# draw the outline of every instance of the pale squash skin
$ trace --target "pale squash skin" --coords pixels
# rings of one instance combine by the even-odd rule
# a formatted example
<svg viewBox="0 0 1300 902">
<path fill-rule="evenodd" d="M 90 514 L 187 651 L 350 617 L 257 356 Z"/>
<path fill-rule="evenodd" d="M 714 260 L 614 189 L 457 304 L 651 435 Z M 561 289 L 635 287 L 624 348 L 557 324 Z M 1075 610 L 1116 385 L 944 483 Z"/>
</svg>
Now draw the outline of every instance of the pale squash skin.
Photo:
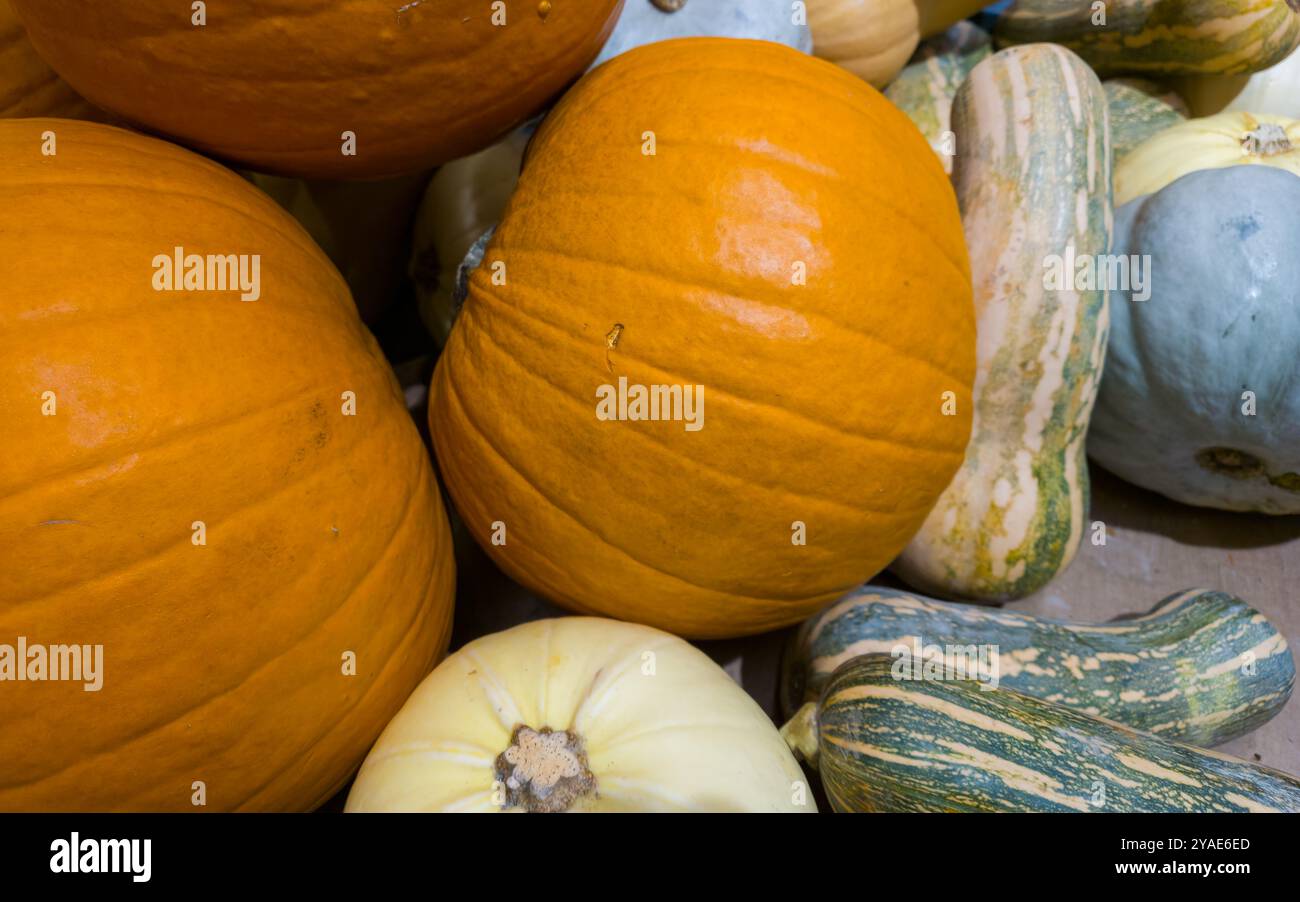
<svg viewBox="0 0 1300 902">
<path fill-rule="evenodd" d="M 975 680 L 894 679 L 892 657 L 872 654 L 851 659 L 830 677 L 820 703 L 807 705 L 782 731 L 805 758 L 815 760 L 832 807 L 839 812 L 1300 812 L 1300 779 L 1282 772 L 1144 732 L 1004 688 L 985 692 Z"/>
<path fill-rule="evenodd" d="M 503 570 L 522 585 L 570 609 L 633 620 L 692 637 L 744 636 L 796 622 L 882 569 L 913 534 L 962 459 L 968 428 L 975 331 L 966 254 L 951 186 L 918 131 L 877 92 L 835 66 L 770 42 L 698 38 L 659 42 L 631 50 L 593 71 L 565 96 L 533 138 L 518 186 L 478 270 L 433 379 L 429 423 L 443 477 L 468 528 Z M 690 433 L 681 420 L 600 421 L 595 392 L 622 377 L 632 385 L 705 385 L 705 426 Z M 943 416 L 943 392 L 953 392 L 959 415 Z M 656 155 L 642 154 L 644 131 L 656 134 Z M 506 285 L 492 284 L 495 265 L 506 266 Z M 508 530 L 504 545 L 492 541 L 497 520 Z M 796 521 L 804 524 L 806 544 L 796 544 Z M 806 284 L 796 283 L 800 260 L 806 265 Z"/>
<path fill-rule="evenodd" d="M 420 202 L 414 227 L 409 270 L 415 289 L 422 319 L 439 346 L 445 345 L 458 311 L 458 305 L 454 299 L 457 271 L 471 247 L 484 232 L 498 223 L 517 182 L 523 156 L 534 128 L 527 126 L 513 132 L 503 140 L 476 154 L 449 163 L 440 168 L 430 181 Z"/>
<path fill-rule="evenodd" d="M 505 25 L 493 25 L 492 3 L 475 0 L 422 0 L 416 4 L 368 0 L 278 0 L 270 13 L 263 0 L 230 0 L 208 5 L 208 25 L 192 26 L 190 4 L 158 0 L 11 0 L 42 57 L 84 97 L 125 119 L 201 151 L 259 171 L 288 176 L 337 179 L 369 179 L 413 173 L 484 148 L 539 111 L 589 64 L 612 31 L 622 0 L 549 0 L 545 17 L 535 4 L 507 4 Z M 343 155 L 344 131 L 356 134 L 356 155 Z"/>
<path fill-rule="evenodd" d="M 1109 0 L 1105 4 L 1105 24 L 1094 24 L 1093 0 L 1016 0 L 999 17 L 994 31 L 999 47 L 1039 42 L 1061 43 L 1081 56 L 1099 75 L 1132 74 L 1171 75 L 1252 73 L 1276 65 L 1300 45 L 1300 4 L 1293 0 L 1214 0 L 1192 3 L 1181 0 Z"/>
<path fill-rule="evenodd" d="M 812 34 L 808 24 L 796 24 L 790 0 L 690 0 L 676 10 L 664 11 L 652 0 L 625 0 L 622 12 L 612 34 L 593 63 L 593 67 L 635 47 L 658 40 L 698 36 L 731 37 L 774 41 L 807 53 L 812 52 Z"/>
<path fill-rule="evenodd" d="M 1300 176 L 1300 121 L 1272 115 L 1230 111 L 1204 118 L 1190 120 L 1161 131 L 1133 149 L 1115 169 L 1114 191 L 1116 204 L 1121 205 L 1142 196 L 1154 193 L 1182 176 L 1194 171 L 1239 165 L 1275 167 Z"/>
<path fill-rule="evenodd" d="M 1241 111 L 1259 114 L 1269 114 L 1300 119 L 1300 52 L 1294 51 L 1283 60 L 1270 68 L 1251 74 L 1220 76 L 1186 76 L 1175 81 L 1174 86 L 1187 100 L 1193 115 L 1203 117 L 1226 111 Z"/>
<path fill-rule="evenodd" d="M 944 166 L 945 172 L 951 173 L 955 145 L 952 141 L 950 126 L 952 100 L 972 68 L 991 53 L 991 39 L 986 32 L 970 22 L 962 21 L 953 26 L 947 32 L 923 42 L 909 63 L 883 93 L 888 99 L 905 112 L 926 138 Z"/>
<path fill-rule="evenodd" d="M 922 39 L 939 34 L 955 23 L 978 11 L 984 4 L 983 0 L 807 0 L 807 13 L 813 40 L 813 52 L 820 57 L 841 66 L 878 88 L 888 85 L 904 67 Z"/>
<path fill-rule="evenodd" d="M 100 119 L 105 116 L 72 90 L 40 57 L 27 39 L 23 26 L 10 4 L 10 0 L 0 0 L 0 118 L 20 118 L 46 116 L 63 118 Z"/>
<path fill-rule="evenodd" d="M 1300 514 L 1300 371 L 1296 351 L 1300 320 L 1294 287 L 1300 283 L 1300 258 L 1295 251 L 1300 225 L 1300 177 L 1275 168 L 1255 165 L 1199 170 L 1120 208 L 1116 216 L 1115 253 L 1150 256 L 1150 298 L 1136 303 L 1123 291 L 1116 293 L 1108 366 L 1093 420 L 1088 449 L 1095 461 L 1130 482 L 1190 505 L 1273 514 Z M 1245 391 L 1253 392 L 1253 415 L 1245 413 Z"/>
<path fill-rule="evenodd" d="M 1095 76 L 1074 54 L 1056 45 L 1034 45 L 1001 51 L 976 66 L 958 93 L 952 113 L 958 148 L 953 176 L 973 265 L 979 341 L 974 423 L 965 462 L 893 568 L 908 584 L 931 594 L 999 602 L 1022 597 L 1042 587 L 1070 563 L 1081 539 L 1088 507 L 1088 476 L 1084 453 L 1086 430 L 1102 369 L 1108 324 L 1105 290 L 1057 291 L 1044 287 L 1045 259 L 1073 248 L 1076 255 L 1106 254 L 1112 225 L 1110 157 L 1105 94 Z"/>
<path fill-rule="evenodd" d="M 1187 106 L 1177 94 L 1166 91 L 1156 83 L 1141 79 L 1110 79 L 1102 83 L 1107 97 L 1113 166 L 1117 164 L 1135 148 L 1157 133 L 1187 120 Z"/>
<path fill-rule="evenodd" d="M 447 647 L 455 575 L 449 529 L 428 457 L 383 354 L 360 320 L 338 273 L 291 216 L 233 172 L 170 144 L 101 125 L 65 120 L 0 120 L 0 280 L 0 329 L 14 345 L 0 356 L 0 548 L 11 549 L 0 574 L 0 642 L 102 643 L 105 678 L 99 693 L 65 682 L 6 682 L 0 694 L 0 810 L 284 811 L 313 809 L 341 788 L 392 714 Z M 151 260 L 180 244 L 190 253 L 260 254 L 261 298 L 244 303 L 237 292 L 154 291 Z M 40 154 L 45 131 L 57 135 L 57 156 Z M 194 780 L 206 783 L 206 808 L 193 805 Z M 343 416 L 344 391 L 356 392 L 356 416 Z M 343 654 L 355 652 L 355 676 L 343 674 Z M 44 392 L 54 392 L 55 415 L 43 415 Z M 194 521 L 206 524 L 205 544 L 195 544 Z"/>
<path fill-rule="evenodd" d="M 1295 665 L 1285 638 L 1264 616 L 1240 599 L 1222 592 L 1192 589 L 1166 597 L 1145 615 L 1102 623 L 1071 623 L 1018 612 L 936 600 L 885 587 L 865 586 L 806 622 L 791 643 L 783 666 L 782 705 L 788 716 L 807 701 L 816 701 L 838 665 L 866 652 L 893 654 L 900 645 L 910 649 L 917 640 L 924 646 L 991 647 L 990 662 L 1001 687 L 1201 747 L 1221 744 L 1255 729 L 1276 715 L 1290 698 L 1295 678 Z"/>
<path fill-rule="evenodd" d="M 537 810 L 538 798 L 509 799 L 503 791 L 505 772 L 496 766 L 519 725 L 578 735 L 594 785 L 559 809 L 574 812 L 759 812 L 816 813 L 816 804 L 802 771 L 775 727 L 750 696 L 707 656 L 679 638 L 647 627 L 598 618 L 568 617 L 531 622 L 477 639 L 450 656 L 416 690 L 374 746 L 350 791 L 347 812 L 512 812 Z"/>
</svg>

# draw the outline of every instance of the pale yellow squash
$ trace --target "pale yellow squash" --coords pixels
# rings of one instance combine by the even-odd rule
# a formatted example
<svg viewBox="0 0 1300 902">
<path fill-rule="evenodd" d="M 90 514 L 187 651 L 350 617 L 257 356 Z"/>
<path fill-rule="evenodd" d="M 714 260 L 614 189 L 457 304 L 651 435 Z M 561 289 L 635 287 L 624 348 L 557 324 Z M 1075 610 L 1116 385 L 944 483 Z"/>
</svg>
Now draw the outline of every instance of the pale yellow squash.
<svg viewBox="0 0 1300 902">
<path fill-rule="evenodd" d="M 817 809 L 802 772 L 776 728 L 750 696 L 702 652 L 681 639 L 648 627 L 600 618 L 570 617 L 536 621 L 480 638 L 449 657 L 426 678 L 381 735 L 355 781 L 345 809 L 350 812 L 396 811 L 813 812 Z"/>
<path fill-rule="evenodd" d="M 889 84 L 909 60 L 922 38 L 937 34 L 980 9 L 984 4 L 983 0 L 807 0 L 807 10 L 815 54 L 850 71 L 879 88 Z"/>
<path fill-rule="evenodd" d="M 1114 179 L 1115 205 L 1119 206 L 1143 195 L 1154 193 L 1182 176 L 1194 171 L 1236 165 L 1266 165 L 1284 169 L 1300 176 L 1300 121 L 1280 116 L 1233 111 L 1188 121 L 1157 133 L 1132 151 L 1116 166 Z"/>
</svg>

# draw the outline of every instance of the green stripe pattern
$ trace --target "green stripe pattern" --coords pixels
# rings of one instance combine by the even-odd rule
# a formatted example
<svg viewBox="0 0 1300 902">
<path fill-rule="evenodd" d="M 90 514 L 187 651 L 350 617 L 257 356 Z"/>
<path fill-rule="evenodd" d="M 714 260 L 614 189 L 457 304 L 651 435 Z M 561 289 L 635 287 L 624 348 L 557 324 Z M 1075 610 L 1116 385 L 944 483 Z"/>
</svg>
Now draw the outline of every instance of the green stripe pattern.
<svg viewBox="0 0 1300 902">
<path fill-rule="evenodd" d="M 815 716 L 817 765 L 833 809 L 843 812 L 1027 812 L 1050 811 L 1105 812 L 1189 812 L 1300 811 L 1300 780 L 1274 770 L 1142 732 L 1003 688 L 985 692 L 975 680 L 897 680 L 891 675 L 892 657 L 869 654 L 849 661 L 830 678 Z M 801 710 L 801 717 L 813 717 L 814 705 Z"/>
<path fill-rule="evenodd" d="M 865 586 L 804 623 L 792 640 L 783 665 L 781 696 L 787 716 L 804 703 L 818 698 L 836 668 L 859 654 L 890 654 L 899 647 L 930 646 L 933 653 L 948 648 L 989 647 L 999 686 L 1176 740 L 1204 746 L 1217 745 L 1255 729 L 1278 713 L 1291 695 L 1296 667 L 1284 636 L 1264 616 L 1241 599 L 1223 592 L 1193 589 L 1170 595 L 1143 616 L 1097 624 L 1055 620 L 1007 610 L 940 601 L 889 588 Z"/>
<path fill-rule="evenodd" d="M 1139 73 L 1172 75 L 1249 73 L 1266 69 L 1285 59 L 1300 43 L 1300 4 L 1293 0 L 1107 0 L 1102 11 L 1095 9 L 1092 0 L 1016 0 L 999 18 L 994 35 L 999 47 L 1038 42 L 1059 43 L 1075 51 L 1102 76 Z"/>
</svg>

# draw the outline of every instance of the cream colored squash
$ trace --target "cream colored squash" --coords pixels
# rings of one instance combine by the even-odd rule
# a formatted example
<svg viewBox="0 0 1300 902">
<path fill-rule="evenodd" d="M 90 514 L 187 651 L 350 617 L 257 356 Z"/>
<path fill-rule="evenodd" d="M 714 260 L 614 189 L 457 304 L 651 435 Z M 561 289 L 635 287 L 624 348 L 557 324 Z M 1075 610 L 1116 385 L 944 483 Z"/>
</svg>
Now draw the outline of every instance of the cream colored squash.
<svg viewBox="0 0 1300 902">
<path fill-rule="evenodd" d="M 1300 51 L 1294 51 L 1281 62 L 1267 69 L 1248 75 L 1216 76 L 1190 76 L 1173 81 L 1173 85 L 1187 101 L 1193 115 L 1202 117 L 1225 111 L 1240 111 L 1300 118 Z"/>
<path fill-rule="evenodd" d="M 410 268 L 422 320 L 439 345 L 445 344 L 456 315 L 456 304 L 453 298 L 458 267 L 477 238 L 499 221 L 517 182 L 523 155 L 533 128 L 525 126 L 483 151 L 447 164 L 440 168 L 429 183 L 419 208 L 414 228 Z"/>
<path fill-rule="evenodd" d="M 909 60 L 922 38 L 937 34 L 980 9 L 985 0 L 807 0 L 808 19 L 813 38 L 813 52 L 818 56 L 843 67 L 879 88 L 889 84 Z"/>
<path fill-rule="evenodd" d="M 536 621 L 477 639 L 448 658 L 426 678 L 381 735 L 361 769 L 345 806 L 348 812 L 405 811 L 683 811 L 816 812 L 802 772 L 774 725 L 745 691 L 703 653 L 681 639 L 648 627 L 600 618 L 568 617 Z"/>
<path fill-rule="evenodd" d="M 1300 175 L 1300 121 L 1280 116 L 1242 112 L 1225 112 L 1213 116 L 1190 120 L 1157 133 L 1132 151 L 1116 166 L 1114 180 L 1114 202 L 1117 207 L 1136 198 L 1159 190 L 1182 176 L 1194 171 L 1236 165 L 1269 165 Z"/>
</svg>

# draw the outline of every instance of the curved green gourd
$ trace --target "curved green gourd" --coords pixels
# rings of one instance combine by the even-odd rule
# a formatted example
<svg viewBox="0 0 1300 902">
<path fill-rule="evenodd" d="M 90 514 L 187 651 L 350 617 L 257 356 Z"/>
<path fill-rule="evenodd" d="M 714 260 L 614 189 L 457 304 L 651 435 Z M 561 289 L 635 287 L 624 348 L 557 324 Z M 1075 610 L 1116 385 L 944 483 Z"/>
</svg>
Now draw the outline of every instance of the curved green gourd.
<svg viewBox="0 0 1300 902">
<path fill-rule="evenodd" d="M 1111 177 L 1106 96 L 1096 76 L 1076 55 L 1058 45 L 1040 44 L 1003 50 L 976 65 L 957 93 L 951 117 L 958 144 L 953 177 L 970 254 L 979 340 L 972 434 L 964 463 L 892 569 L 911 586 L 933 594 L 999 602 L 1024 597 L 1046 584 L 1072 560 L 1083 534 L 1088 505 L 1085 435 L 1103 364 L 1109 320 L 1104 286 L 1075 281 L 1077 259 L 1097 259 L 1108 252 L 1111 230 Z M 1060 279 L 1049 282 L 1051 260 L 1057 260 Z"/>
<path fill-rule="evenodd" d="M 1060 43 L 1077 53 L 1102 76 L 1129 73 L 1180 75 L 1189 74 L 1234 74 L 1260 71 L 1279 63 L 1300 44 L 1300 1 L 1287 0 L 1113 0 L 1095 5 L 1091 0 L 1017 0 L 999 17 L 994 34 L 999 47 L 1038 42 Z"/>
<path fill-rule="evenodd" d="M 939 601 L 888 588 L 866 586 L 804 623 L 792 641 L 783 664 L 781 700 L 787 716 L 805 702 L 817 699 L 837 666 L 863 653 L 890 653 L 900 646 L 987 647 L 999 686 L 1174 739 L 1204 746 L 1217 745 L 1257 728 L 1280 711 L 1292 693 L 1296 668 L 1285 638 L 1263 615 L 1234 595 L 1195 588 L 1169 596 L 1143 616 L 1097 624 L 1052 620 L 1014 611 Z"/>
<path fill-rule="evenodd" d="M 808 703 L 781 732 L 800 755 L 816 765 L 833 808 L 842 812 L 880 811 L 1033 812 L 1042 811 L 1169 812 L 1300 811 L 1300 778 L 1143 732 L 1003 688 L 985 692 L 975 680 L 899 680 L 892 675 L 893 658 L 871 654 L 851 659 L 828 680 L 820 705 Z"/>
</svg>

